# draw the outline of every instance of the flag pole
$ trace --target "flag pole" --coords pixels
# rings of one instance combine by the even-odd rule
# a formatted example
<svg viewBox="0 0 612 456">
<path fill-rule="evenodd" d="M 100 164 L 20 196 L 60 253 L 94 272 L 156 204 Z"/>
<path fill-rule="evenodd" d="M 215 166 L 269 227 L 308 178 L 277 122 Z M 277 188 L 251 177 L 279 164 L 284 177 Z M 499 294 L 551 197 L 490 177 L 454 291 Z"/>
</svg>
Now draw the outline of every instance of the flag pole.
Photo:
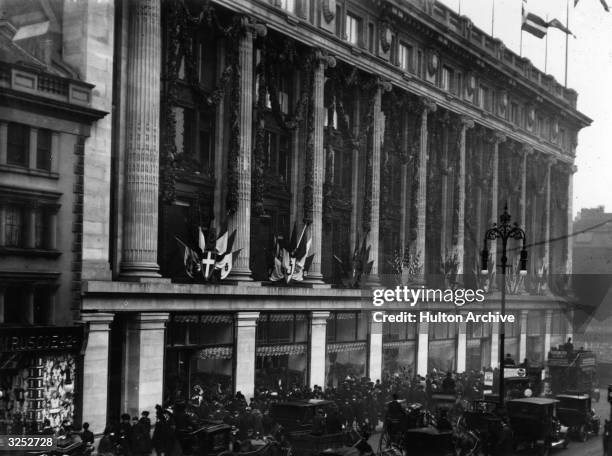
<svg viewBox="0 0 612 456">
<path fill-rule="evenodd" d="M 565 32 L 565 79 L 564 84 L 567 89 L 568 69 L 568 50 L 569 34 Z M 566 0 L 566 27 L 569 31 L 569 0 Z"/>
<path fill-rule="evenodd" d="M 519 53 L 520 57 L 522 57 L 523 39 L 523 30 L 521 26 L 520 37 L 520 49 Z"/>
<path fill-rule="evenodd" d="M 549 34 L 547 33 L 546 32 L 545 45 L 545 59 L 544 72 L 546 75 L 547 71 L 548 51 L 548 38 Z M 546 21 L 548 24 L 548 13 L 546 16 Z"/>
<path fill-rule="evenodd" d="M 492 5 L 491 24 L 491 37 L 494 37 L 494 27 L 495 9 L 495 0 L 492 0 Z"/>
</svg>

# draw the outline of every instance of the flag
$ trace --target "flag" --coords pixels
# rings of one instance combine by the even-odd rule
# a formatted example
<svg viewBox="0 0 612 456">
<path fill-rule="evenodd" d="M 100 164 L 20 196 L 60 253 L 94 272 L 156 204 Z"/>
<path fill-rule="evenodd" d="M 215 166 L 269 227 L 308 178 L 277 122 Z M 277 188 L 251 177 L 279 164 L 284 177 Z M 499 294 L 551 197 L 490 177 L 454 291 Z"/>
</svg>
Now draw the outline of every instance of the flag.
<svg viewBox="0 0 612 456">
<path fill-rule="evenodd" d="M 521 29 L 541 39 L 546 35 L 548 24 L 545 20 L 538 16 L 532 13 L 526 13 L 523 5 L 522 13 L 523 13 L 522 25 Z"/>
<path fill-rule="evenodd" d="M 602 6 L 606 12 L 610 12 L 610 9 L 606 1 L 607 0 L 600 0 L 600 2 Z M 579 1 L 580 0 L 574 0 L 574 7 L 576 7 Z"/>
<path fill-rule="evenodd" d="M 562 22 L 557 19 L 552 19 L 552 20 L 548 22 L 547 26 L 549 27 L 556 28 L 560 30 L 569 35 L 574 35 Z"/>
<path fill-rule="evenodd" d="M 201 251 L 204 252 L 206 247 L 206 244 L 204 235 L 202 231 L 201 227 L 198 227 L 198 245 Z"/>
<path fill-rule="evenodd" d="M 229 275 L 232 269 L 233 263 L 236 259 L 242 249 L 240 249 L 234 252 L 229 252 L 225 255 L 221 261 L 217 261 L 214 268 L 220 271 L 220 279 L 223 280 Z"/>
<path fill-rule="evenodd" d="M 215 245 L 216 252 L 219 254 L 224 254 L 227 252 L 228 236 L 228 231 L 226 230 L 223 235 L 222 235 L 216 240 Z"/>
<path fill-rule="evenodd" d="M 190 278 L 194 278 L 195 273 L 199 272 L 199 260 L 197 254 L 182 241 L 179 238 L 175 236 L 175 238 L 179 244 L 184 250 L 184 260 L 185 272 Z"/>
</svg>

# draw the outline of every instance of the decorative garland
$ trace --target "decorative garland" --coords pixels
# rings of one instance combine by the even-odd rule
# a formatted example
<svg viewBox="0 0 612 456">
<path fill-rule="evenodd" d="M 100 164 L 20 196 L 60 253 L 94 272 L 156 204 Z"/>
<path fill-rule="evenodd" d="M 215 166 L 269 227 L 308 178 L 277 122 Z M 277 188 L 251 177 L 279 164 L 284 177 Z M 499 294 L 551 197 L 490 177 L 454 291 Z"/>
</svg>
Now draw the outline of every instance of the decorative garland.
<svg viewBox="0 0 612 456">
<path fill-rule="evenodd" d="M 185 163 L 189 163 L 188 159 L 178 154 L 175 141 L 176 135 L 176 118 L 173 108 L 177 106 L 178 94 L 179 67 L 182 58 L 185 64 L 185 79 L 198 105 L 216 106 L 223 98 L 228 85 L 232 85 L 232 109 L 239 105 L 240 96 L 239 89 L 240 74 L 238 56 L 238 44 L 245 29 L 239 19 L 235 17 L 230 25 L 225 26 L 219 22 L 214 9 L 209 1 L 204 2 L 198 15 L 192 15 L 183 0 L 172 0 L 165 3 L 166 30 L 165 43 L 166 56 L 162 79 L 164 92 L 161 111 L 164 124 L 161 141 L 162 149 L 160 160 L 160 193 L 163 201 L 170 202 L 176 198 L 176 174 L 178 167 Z M 204 24 L 209 27 L 213 27 L 228 39 L 232 46 L 228 46 L 227 53 L 228 66 L 224 70 L 215 89 L 209 93 L 200 88 L 196 68 L 197 59 L 193 54 L 193 39 L 198 30 Z M 237 178 L 233 179 L 229 170 L 230 177 L 228 179 L 228 200 L 235 200 L 237 205 Z M 239 126 L 232 119 L 233 131 L 239 131 Z M 234 153 L 238 154 L 239 142 L 234 147 Z M 230 157 L 233 150 L 230 146 Z"/>
<path fill-rule="evenodd" d="M 369 135 L 373 130 L 374 123 L 373 102 L 377 87 L 375 77 L 368 75 L 362 75 L 355 67 L 346 75 L 339 64 L 329 75 L 330 90 L 333 95 L 338 121 L 338 128 L 344 140 L 350 147 L 359 149 L 365 146 Z M 348 117 L 344 108 L 344 88 L 354 89 L 358 87 L 361 92 L 366 94 L 361 98 L 370 109 L 363 109 L 361 114 L 359 135 L 354 135 L 347 121 Z M 372 161 L 371 154 L 366 154 L 366 172 L 362 226 L 364 232 L 369 231 L 371 214 L 371 197 Z M 333 191 L 333 182 L 327 182 L 328 191 L 324 196 L 324 207 L 331 211 L 335 205 L 330 198 Z M 326 218 L 331 217 L 326 214 Z"/>
<path fill-rule="evenodd" d="M 256 77 L 258 81 L 257 103 L 257 107 L 255 123 L 256 125 L 254 149 L 252 163 L 252 213 L 259 218 L 265 214 L 264 203 L 265 184 L 264 179 L 265 165 L 264 152 L 265 142 L 265 110 L 267 89 L 266 78 L 266 59 L 267 55 L 266 48 L 266 40 L 264 39 L 261 45 L 260 52 L 260 61 L 256 69 Z"/>
<path fill-rule="evenodd" d="M 313 199 L 314 177 L 314 154 L 315 110 L 315 101 L 312 95 L 314 93 L 315 75 L 314 76 L 315 67 L 314 62 L 315 56 L 311 52 L 307 59 L 307 64 L 310 68 L 310 72 L 304 73 L 308 75 L 308 92 L 310 95 L 307 105 L 307 131 L 306 148 L 304 170 L 304 185 L 303 192 L 304 196 L 303 211 L 303 224 L 311 224 L 313 220 L 313 211 L 314 203 Z"/>
</svg>

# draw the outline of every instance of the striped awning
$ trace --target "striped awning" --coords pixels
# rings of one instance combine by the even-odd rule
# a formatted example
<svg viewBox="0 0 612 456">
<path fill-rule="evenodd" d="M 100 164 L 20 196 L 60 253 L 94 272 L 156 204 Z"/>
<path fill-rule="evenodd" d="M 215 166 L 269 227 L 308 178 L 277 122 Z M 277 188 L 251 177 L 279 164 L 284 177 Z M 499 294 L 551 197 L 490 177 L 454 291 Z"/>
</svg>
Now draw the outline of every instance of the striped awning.
<svg viewBox="0 0 612 456">
<path fill-rule="evenodd" d="M 333 343 L 327 345 L 327 353 L 334 353 L 354 351 L 365 350 L 366 348 L 366 342 L 348 342 L 346 343 Z"/>
<path fill-rule="evenodd" d="M 191 314 L 189 315 L 175 315 L 173 318 L 173 322 L 177 323 L 208 324 L 232 324 L 234 320 L 232 315 L 228 314 L 218 314 L 196 315 Z"/>
<path fill-rule="evenodd" d="M 233 350 L 231 346 L 219 346 L 215 347 L 209 347 L 201 349 L 196 352 L 196 357 L 200 359 L 231 359 L 233 354 Z"/>
<path fill-rule="evenodd" d="M 257 346 L 256 353 L 257 356 L 272 356 L 297 355 L 301 355 L 306 353 L 307 349 L 307 344 L 282 344 L 280 345 L 270 345 L 258 347 Z"/>
<path fill-rule="evenodd" d="M 417 341 L 413 340 L 401 340 L 397 341 L 383 342 L 383 349 L 402 347 L 415 346 Z"/>
</svg>

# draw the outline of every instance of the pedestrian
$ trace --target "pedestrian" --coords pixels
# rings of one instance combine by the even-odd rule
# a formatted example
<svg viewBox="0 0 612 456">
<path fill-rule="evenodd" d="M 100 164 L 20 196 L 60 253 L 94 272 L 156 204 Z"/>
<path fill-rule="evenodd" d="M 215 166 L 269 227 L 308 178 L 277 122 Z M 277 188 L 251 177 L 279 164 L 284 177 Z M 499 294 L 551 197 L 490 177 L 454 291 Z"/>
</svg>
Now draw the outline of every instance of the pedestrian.
<svg viewBox="0 0 612 456">
<path fill-rule="evenodd" d="M 89 431 L 89 424 L 90 423 L 87 422 L 83 423 L 83 430 L 81 434 L 81 438 L 83 442 L 89 445 L 93 445 L 94 443 L 94 436 L 93 432 Z"/>
</svg>

